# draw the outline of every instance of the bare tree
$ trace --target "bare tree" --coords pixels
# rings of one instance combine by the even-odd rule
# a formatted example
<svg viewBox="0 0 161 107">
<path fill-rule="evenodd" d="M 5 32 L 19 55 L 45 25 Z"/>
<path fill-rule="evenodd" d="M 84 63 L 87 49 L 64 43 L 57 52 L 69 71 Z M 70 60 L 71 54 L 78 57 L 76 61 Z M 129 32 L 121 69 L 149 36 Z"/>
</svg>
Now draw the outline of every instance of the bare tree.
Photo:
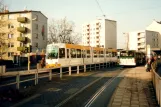
<svg viewBox="0 0 161 107">
<path fill-rule="evenodd" d="M 0 59 L 3 59 L 3 55 L 7 53 L 8 45 L 9 39 L 8 41 L 8 36 L 7 35 L 11 33 L 13 30 L 14 29 L 10 29 L 6 30 L 8 26 L 10 23 L 8 20 L 3 19 L 4 15 L 3 13 L 4 9 L 4 6 L 6 5 L 4 5 L 2 0 L 0 0 Z"/>
<path fill-rule="evenodd" d="M 78 44 L 80 42 L 81 38 L 80 34 L 75 32 L 74 31 L 74 23 L 67 20 L 66 17 L 65 18 L 58 20 L 54 20 L 53 18 L 49 25 L 49 32 L 48 43 L 53 43 L 51 42 L 58 43 L 63 43 Z"/>
<path fill-rule="evenodd" d="M 0 0 L 0 12 L 2 12 L 4 10 L 5 6 L 3 3 L 3 0 Z"/>
</svg>

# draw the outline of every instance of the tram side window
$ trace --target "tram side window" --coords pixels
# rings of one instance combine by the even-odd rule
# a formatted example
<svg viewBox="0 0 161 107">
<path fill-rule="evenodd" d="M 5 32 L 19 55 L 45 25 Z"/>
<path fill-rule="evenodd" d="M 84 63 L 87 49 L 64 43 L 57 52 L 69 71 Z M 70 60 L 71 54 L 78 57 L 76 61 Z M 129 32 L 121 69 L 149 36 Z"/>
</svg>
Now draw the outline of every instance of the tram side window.
<svg viewBox="0 0 161 107">
<path fill-rule="evenodd" d="M 82 58 L 86 58 L 86 51 L 84 50 L 82 50 Z"/>
<path fill-rule="evenodd" d="M 87 50 L 87 58 L 90 58 L 90 50 Z"/>
<path fill-rule="evenodd" d="M 77 58 L 81 58 L 81 50 L 79 49 L 77 49 Z"/>
<path fill-rule="evenodd" d="M 94 55 L 95 59 L 97 56 L 97 52 L 98 51 L 94 50 Z"/>
<path fill-rule="evenodd" d="M 59 58 L 65 58 L 65 48 L 59 48 Z"/>
<path fill-rule="evenodd" d="M 67 49 L 67 58 L 69 58 L 69 49 Z"/>
<path fill-rule="evenodd" d="M 76 58 L 76 50 L 75 49 L 71 49 L 71 58 Z"/>
<path fill-rule="evenodd" d="M 106 53 L 106 57 L 109 57 L 109 54 L 107 50 Z"/>
<path fill-rule="evenodd" d="M 112 57 L 116 57 L 117 56 L 116 52 L 112 52 Z"/>
<path fill-rule="evenodd" d="M 109 57 L 112 57 L 112 52 L 109 52 Z"/>
<path fill-rule="evenodd" d="M 100 51 L 100 57 L 104 57 L 103 51 Z"/>
</svg>

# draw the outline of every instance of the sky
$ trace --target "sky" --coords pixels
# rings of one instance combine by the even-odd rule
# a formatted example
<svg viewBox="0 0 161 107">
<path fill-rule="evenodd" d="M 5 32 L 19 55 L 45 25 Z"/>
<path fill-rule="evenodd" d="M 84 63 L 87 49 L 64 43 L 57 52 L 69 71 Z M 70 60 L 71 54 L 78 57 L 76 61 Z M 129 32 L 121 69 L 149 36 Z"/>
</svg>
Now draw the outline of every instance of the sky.
<svg viewBox="0 0 161 107">
<path fill-rule="evenodd" d="M 107 19 L 109 19 L 117 21 L 117 48 L 124 48 L 126 45 L 126 38 L 124 34 L 122 33 L 129 32 L 143 30 L 145 30 L 146 27 L 151 24 L 153 20 L 161 21 L 161 0 L 97 0 L 98 1 L 103 12 L 103 14 L 97 4 L 96 0 L 7 0 L 3 0 L 4 2 L 8 7 L 9 11 L 16 11 L 23 10 L 25 6 L 29 10 L 33 10 L 40 11 L 45 15 L 47 16 L 50 21 L 52 18 L 56 19 L 60 19 L 66 17 L 69 21 L 73 21 L 75 24 L 75 31 L 81 33 L 81 27 L 83 23 L 92 21 L 99 17 L 103 16 L 104 13 L 105 14 Z"/>
</svg>

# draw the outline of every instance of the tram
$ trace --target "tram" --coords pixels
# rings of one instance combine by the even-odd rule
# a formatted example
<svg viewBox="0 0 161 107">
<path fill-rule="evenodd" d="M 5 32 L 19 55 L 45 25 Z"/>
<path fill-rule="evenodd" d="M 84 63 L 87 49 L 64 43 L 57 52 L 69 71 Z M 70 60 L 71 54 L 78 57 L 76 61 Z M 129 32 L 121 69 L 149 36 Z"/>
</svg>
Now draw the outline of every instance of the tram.
<svg viewBox="0 0 161 107">
<path fill-rule="evenodd" d="M 136 66 L 145 64 L 146 61 L 145 60 L 146 56 L 145 53 L 133 50 L 122 50 L 118 53 L 120 54 L 119 57 L 119 65 L 128 66 Z"/>
<path fill-rule="evenodd" d="M 70 66 L 79 65 L 87 64 L 104 63 L 117 63 L 118 61 L 117 54 L 117 50 L 115 49 L 107 49 L 99 47 L 84 46 L 80 45 L 71 44 L 59 43 L 51 43 L 53 44 L 48 44 L 46 50 L 46 68 L 58 67 L 59 66 L 67 66 L 72 65 Z"/>
</svg>

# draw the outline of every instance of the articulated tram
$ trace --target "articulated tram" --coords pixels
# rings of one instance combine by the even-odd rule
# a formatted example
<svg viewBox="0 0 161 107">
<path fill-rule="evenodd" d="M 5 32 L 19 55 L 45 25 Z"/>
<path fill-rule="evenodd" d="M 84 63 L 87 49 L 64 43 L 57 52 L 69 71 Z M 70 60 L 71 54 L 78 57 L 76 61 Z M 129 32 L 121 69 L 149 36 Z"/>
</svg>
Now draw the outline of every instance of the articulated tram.
<svg viewBox="0 0 161 107">
<path fill-rule="evenodd" d="M 145 53 L 136 51 L 134 50 L 121 50 L 119 53 L 119 65 L 128 66 L 134 66 L 141 65 L 145 64 L 145 60 L 146 56 Z"/>
<path fill-rule="evenodd" d="M 73 44 L 57 43 L 51 43 L 53 44 L 48 44 L 46 50 L 46 68 L 48 68 L 60 66 L 78 65 L 88 64 L 103 63 L 116 63 L 118 62 L 117 55 L 117 50 L 115 49 L 107 49 L 98 47 L 94 47 L 78 45 Z"/>
</svg>

